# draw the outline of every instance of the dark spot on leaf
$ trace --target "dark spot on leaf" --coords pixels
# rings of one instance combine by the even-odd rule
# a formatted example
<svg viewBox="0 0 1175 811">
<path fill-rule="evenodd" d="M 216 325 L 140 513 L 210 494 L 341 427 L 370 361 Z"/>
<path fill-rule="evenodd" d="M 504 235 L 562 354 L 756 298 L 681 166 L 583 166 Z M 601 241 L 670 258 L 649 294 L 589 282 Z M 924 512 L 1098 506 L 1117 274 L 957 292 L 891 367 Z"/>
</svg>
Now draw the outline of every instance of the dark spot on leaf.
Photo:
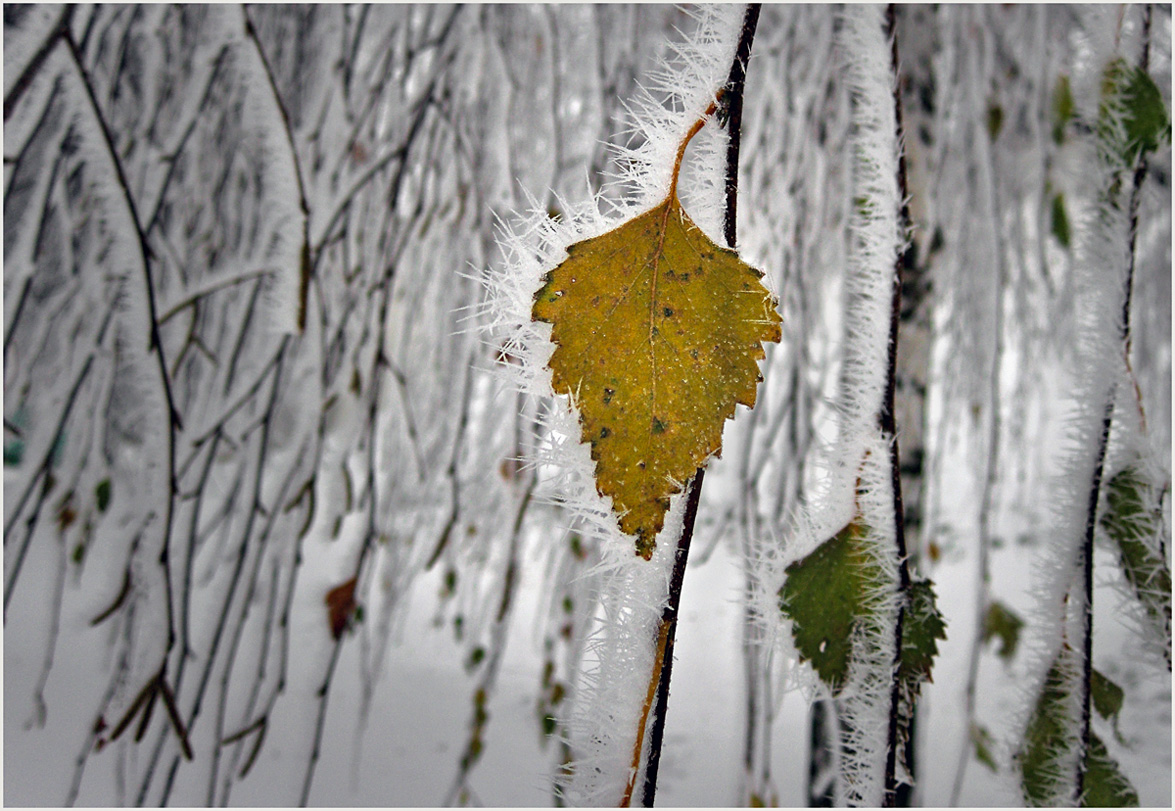
<svg viewBox="0 0 1175 811">
<path fill-rule="evenodd" d="M 652 423 L 652 433 L 659 434 L 664 432 L 667 426 L 658 418 L 654 417 Z"/>
<path fill-rule="evenodd" d="M 663 312 L 665 317 L 672 317 L 674 314 L 674 310 L 668 307 L 664 307 Z"/>
</svg>

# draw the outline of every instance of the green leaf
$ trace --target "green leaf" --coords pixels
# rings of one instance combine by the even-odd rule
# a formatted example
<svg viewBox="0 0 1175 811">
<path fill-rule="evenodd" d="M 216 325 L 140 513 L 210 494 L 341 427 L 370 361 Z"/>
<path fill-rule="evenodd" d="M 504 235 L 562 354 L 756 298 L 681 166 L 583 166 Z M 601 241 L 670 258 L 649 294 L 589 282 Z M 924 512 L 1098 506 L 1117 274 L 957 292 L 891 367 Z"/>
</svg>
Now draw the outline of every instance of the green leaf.
<svg viewBox="0 0 1175 811">
<path fill-rule="evenodd" d="M 1171 141 L 1171 128 L 1169 116 L 1162 99 L 1161 93 L 1151 77 L 1139 67 L 1128 66 L 1123 59 L 1116 59 L 1107 66 L 1103 80 L 1103 98 L 1109 98 L 1116 93 L 1123 108 L 1124 141 L 1111 131 L 1107 125 L 1108 110 L 1104 102 L 1100 111 L 1102 136 L 1109 140 L 1126 165 L 1132 167 L 1137 159 L 1149 152 L 1157 150 L 1162 143 Z"/>
<path fill-rule="evenodd" d="M 1071 231 L 1063 194 L 1058 193 L 1052 197 L 1051 214 L 1051 232 L 1062 246 L 1067 249 L 1071 247 Z"/>
<path fill-rule="evenodd" d="M 1095 668 L 1091 674 L 1091 682 L 1090 687 L 1092 704 L 1099 715 L 1110 722 L 1116 739 L 1121 743 L 1125 742 L 1119 731 L 1119 714 L 1124 702 L 1124 694 L 1123 689 Z"/>
<path fill-rule="evenodd" d="M 108 508 L 112 495 L 112 484 L 110 478 L 105 478 L 96 485 L 95 492 L 97 507 L 99 512 L 104 513 Z"/>
<path fill-rule="evenodd" d="M 924 579 L 910 583 L 906 608 L 902 623 L 902 644 L 898 670 L 899 704 L 898 708 L 897 749 L 904 759 L 918 697 L 923 683 L 932 682 L 931 673 L 934 659 L 938 653 L 937 641 L 946 639 L 946 624 L 936 605 L 936 599 L 931 581 Z"/>
<path fill-rule="evenodd" d="M 982 639 L 985 644 L 993 638 L 998 638 L 1000 642 L 1000 649 L 995 653 L 1006 661 L 1010 661 L 1014 656 L 1018 643 L 1020 631 L 1024 623 L 1015 613 L 998 601 L 991 601 L 984 617 Z"/>
<path fill-rule="evenodd" d="M 1002 129 L 1004 114 L 1002 107 L 993 101 L 989 103 L 987 110 L 987 128 L 990 139 L 996 141 Z"/>
<path fill-rule="evenodd" d="M 902 636 L 902 647 L 899 676 L 902 681 L 910 685 L 916 696 L 920 683 L 932 681 L 931 674 L 934 657 L 938 655 L 937 641 L 946 639 L 946 623 L 936 604 L 936 598 L 931 581 L 924 579 L 911 583 L 907 610 L 903 621 Z"/>
<path fill-rule="evenodd" d="M 1092 703 L 1096 711 L 1104 720 L 1116 720 L 1124 702 L 1124 694 L 1123 689 L 1096 669 L 1093 668 L 1090 687 Z"/>
<path fill-rule="evenodd" d="M 1102 526 L 1112 538 L 1134 541 L 1152 536 L 1157 531 L 1157 521 L 1152 511 L 1146 509 L 1150 486 L 1135 467 L 1127 467 L 1115 475 L 1108 484 L 1106 490 L 1108 508 L 1101 517 Z"/>
<path fill-rule="evenodd" d="M 1071 666 L 1072 651 L 1066 645 L 1050 667 L 1030 718 L 1018 758 L 1021 770 L 1023 792 L 1028 804 L 1035 806 L 1049 805 L 1054 801 L 1057 781 L 1062 778 L 1066 763 L 1076 743 L 1067 733 L 1073 724 L 1070 711 L 1071 697 L 1067 691 L 1069 680 L 1061 669 L 1066 665 Z"/>
<path fill-rule="evenodd" d="M 1054 141 L 1059 145 L 1064 142 L 1066 125 L 1075 117 L 1076 107 L 1070 85 L 1069 76 L 1062 74 L 1058 78 L 1053 95 L 1053 128 L 1052 133 Z"/>
<path fill-rule="evenodd" d="M 25 449 L 25 444 L 23 440 L 19 438 L 13 438 L 5 443 L 3 448 L 4 466 L 9 467 L 16 467 L 20 465 L 22 461 Z"/>
<path fill-rule="evenodd" d="M 1126 127 L 1129 144 L 1144 153 L 1157 150 L 1163 142 L 1170 142 L 1171 134 L 1169 117 L 1158 88 L 1150 75 L 1137 66 L 1128 73 L 1124 93 L 1127 105 Z"/>
<path fill-rule="evenodd" d="M 999 771 L 998 765 L 991 751 L 992 739 L 987 729 L 976 723 L 972 723 L 970 729 L 970 738 L 975 750 L 975 754 L 978 761 L 995 774 Z"/>
<path fill-rule="evenodd" d="M 1119 550 L 1119 562 L 1124 575 L 1147 614 L 1165 637 L 1169 662 L 1171 646 L 1171 574 L 1164 557 L 1155 551 L 1156 543 L 1146 543 L 1162 532 L 1162 517 L 1154 507 L 1157 503 L 1153 487 L 1134 466 L 1124 469 L 1111 478 L 1105 489 L 1105 508 L 1099 523 Z"/>
<path fill-rule="evenodd" d="M 1139 796 L 1131 783 L 1121 772 L 1117 763 L 1110 756 L 1104 744 L 1096 734 L 1090 731 L 1090 746 L 1085 761 L 1084 789 L 1081 807 L 1139 807 Z"/>
<path fill-rule="evenodd" d="M 792 620 L 792 633 L 801 661 L 810 661 L 820 678 L 836 693 L 843 687 L 847 677 L 852 649 L 852 637 L 864 610 L 865 594 L 872 584 L 881 579 L 880 573 L 869 557 L 864 542 L 869 528 L 858 522 L 851 522 L 834 537 L 822 544 L 809 555 L 787 567 L 785 582 L 779 593 L 781 611 Z"/>
</svg>

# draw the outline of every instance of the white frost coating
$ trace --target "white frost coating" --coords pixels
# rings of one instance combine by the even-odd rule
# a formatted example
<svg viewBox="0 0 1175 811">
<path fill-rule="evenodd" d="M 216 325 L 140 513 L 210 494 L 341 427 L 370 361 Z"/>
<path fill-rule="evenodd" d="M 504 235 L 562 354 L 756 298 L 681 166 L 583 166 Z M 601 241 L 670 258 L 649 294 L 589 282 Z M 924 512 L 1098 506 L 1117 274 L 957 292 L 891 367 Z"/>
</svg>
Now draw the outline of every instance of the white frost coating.
<svg viewBox="0 0 1175 811">
<path fill-rule="evenodd" d="M 1051 524 L 1054 529 L 1036 567 L 1038 605 L 1031 631 L 1035 675 L 1030 692 L 1023 697 L 1028 719 L 1048 669 L 1067 643 L 1073 652 L 1065 655 L 1079 675 L 1083 665 L 1083 622 L 1087 610 L 1080 562 L 1088 528 L 1092 484 L 1098 464 L 1112 463 L 1113 457 L 1098 458 L 1106 449 L 1102 437 L 1106 415 L 1122 418 L 1126 409 L 1122 398 L 1130 391 L 1122 339 L 1122 319 L 1130 257 L 1129 236 L 1130 171 L 1117 151 L 1126 140 L 1124 99 L 1113 95 L 1104 99 L 1096 85 L 1087 99 L 1086 115 L 1102 129 L 1085 162 L 1097 202 L 1077 221 L 1074 272 L 1076 339 L 1072 376 L 1074 382 L 1064 443 L 1052 489 Z M 1074 779 L 1081 738 L 1080 678 L 1073 674 L 1069 687 L 1072 705 L 1066 719 L 1070 725 L 1063 736 L 1072 765 L 1056 774 L 1055 804 L 1071 803 L 1076 793 Z M 1116 13 L 1098 8 L 1087 21 L 1091 61 L 1100 77 L 1116 55 L 1110 32 L 1116 30 Z M 1126 446 L 1136 445 L 1137 415 L 1125 425 L 1115 424 L 1114 433 L 1127 429 Z M 1105 464 L 1101 481 L 1103 488 L 1114 469 Z M 1124 447 L 1113 455 L 1120 457 L 1129 451 Z M 1110 192 L 1117 180 L 1118 193 Z"/>
<path fill-rule="evenodd" d="M 894 625 L 899 605 L 899 594 L 896 588 L 899 578 L 894 522 L 890 446 L 884 437 L 877 436 L 866 443 L 857 494 L 860 516 L 868 531 L 862 542 L 871 556 L 871 563 L 880 569 L 880 586 L 863 596 L 862 615 L 865 621 L 856 628 L 848 676 L 838 702 L 842 729 L 840 779 L 837 783 L 837 805 L 880 806 L 884 798 L 884 780 L 893 680 L 893 664 L 896 655 Z"/>
<path fill-rule="evenodd" d="M 887 380 L 894 269 L 905 239 L 898 222 L 901 202 L 898 180 L 899 145 L 894 107 L 890 48 L 884 32 L 881 7 L 855 6 L 846 13 L 839 43 L 852 101 L 853 198 L 854 202 L 849 263 L 844 292 L 844 357 L 838 396 L 833 408 L 839 413 L 837 439 L 827 458 L 828 477 L 820 481 L 803 521 L 812 533 L 812 548 L 792 548 L 801 557 L 853 519 L 856 478 L 866 450 L 878 434 L 878 420 Z"/>
<path fill-rule="evenodd" d="M 116 693 L 112 705 L 118 708 L 129 706 L 139 685 L 156 673 L 168 647 L 168 587 L 160 561 L 166 530 L 166 517 L 157 505 L 167 505 L 169 473 L 164 463 L 168 438 L 167 405 L 160 380 L 160 368 L 152 347 L 152 324 L 148 295 L 148 273 L 158 274 L 154 267 L 147 270 L 129 205 L 100 126 L 80 78 L 74 72 L 61 84 L 71 111 L 78 160 L 89 169 L 85 197 L 94 200 L 109 238 L 105 262 L 115 272 L 107 280 L 95 273 L 83 275 L 91 283 L 80 293 L 101 313 L 107 293 L 100 285 L 105 282 L 116 288 L 115 360 L 107 395 L 120 409 L 107 420 L 118 420 L 134 438 L 117 445 L 111 459 L 125 493 L 120 491 L 116 506 L 119 523 L 133 538 L 134 553 L 127 562 L 132 568 L 134 610 L 130 612 L 127 693 Z M 66 453 L 86 455 L 95 449 L 81 443 L 64 443 Z M 85 357 L 77 350 L 73 367 L 79 368 Z"/>
<path fill-rule="evenodd" d="M 246 22 L 242 6 L 234 15 L 220 21 L 225 33 L 224 39 L 236 50 L 246 100 L 242 107 L 242 126 L 259 147 L 249 151 L 259 156 L 261 163 L 258 174 L 261 178 L 266 201 L 262 255 L 255 258 L 257 262 L 276 269 L 264 291 L 266 323 L 279 333 L 296 331 L 301 283 L 301 250 L 307 227 L 307 216 L 301 206 L 301 189 L 298 164 L 293 151 L 295 147 L 286 131 L 283 113 L 269 79 L 257 44 L 244 35 Z"/>
<path fill-rule="evenodd" d="M 882 804 L 892 691 L 899 575 L 892 477 L 892 438 L 882 432 L 878 423 L 887 381 L 894 272 L 904 238 L 899 226 L 901 200 L 898 182 L 899 156 L 890 51 L 880 6 L 855 6 L 847 10 L 839 39 L 852 98 L 853 199 L 854 205 L 849 265 L 845 285 L 845 356 L 836 408 L 840 415 L 838 437 L 829 459 L 829 473 L 807 507 L 792 520 L 785 554 L 777 561 L 764 561 L 770 570 L 763 579 L 773 585 L 760 590 L 764 602 L 782 586 L 786 564 L 804 557 L 856 518 L 867 530 L 863 543 L 880 572 L 880 586 L 864 596 L 863 617 L 854 637 L 848 678 L 835 702 L 841 729 L 836 804 L 875 806 Z M 769 617 L 765 604 L 759 611 Z"/>
<path fill-rule="evenodd" d="M 890 322 L 896 261 L 905 239 L 898 226 L 901 200 L 898 182 L 898 145 L 890 45 L 885 38 L 881 6 L 859 6 L 847 10 L 841 35 L 852 102 L 854 215 L 850 253 L 850 271 L 846 278 L 845 359 L 842 375 L 842 475 L 854 477 L 866 437 L 874 436 L 887 380 Z"/>
<path fill-rule="evenodd" d="M 867 452 L 877 455 L 878 419 L 886 386 L 893 277 L 902 239 L 899 227 L 898 151 L 889 46 L 883 31 L 881 7 L 855 6 L 845 15 L 840 44 L 853 97 L 854 134 L 851 142 L 854 153 L 853 192 L 857 207 L 853 220 L 849 267 L 845 284 L 845 357 L 835 410 L 840 414 L 837 440 L 829 455 L 827 478 L 822 480 L 803 515 L 796 518 L 788 559 L 799 559 L 846 525 L 862 507 L 856 503 L 857 479 Z M 893 523 L 891 500 L 888 523 Z M 888 461 L 889 448 L 881 448 Z"/>
<path fill-rule="evenodd" d="M 561 790 L 569 802 L 590 805 L 617 805 L 629 781 L 637 727 L 648 689 L 660 617 L 665 603 L 684 511 L 685 494 L 674 496 L 650 562 L 635 556 L 633 539 L 620 532 L 609 501 L 597 493 L 589 447 L 579 441 L 579 418 L 574 406 L 560 398 L 545 420 L 547 442 L 533 461 L 552 473 L 539 492 L 540 498 L 562 504 L 581 527 L 600 541 L 601 563 L 588 575 L 600 583 L 599 617 L 587 643 L 586 668 L 573 693 L 565 726 L 575 761 Z M 719 6 L 697 12 L 697 31 L 652 78 L 652 90 L 641 89 L 630 110 L 636 146 L 616 149 L 622 171 L 605 190 L 621 192 L 607 215 L 602 210 L 603 192 L 578 205 L 559 200 L 566 217 L 553 221 L 532 196 L 532 212 L 515 226 L 503 225 L 500 241 L 506 260 L 502 269 L 489 271 L 486 278 L 489 331 L 504 336 L 504 354 L 521 362 L 501 366 L 517 387 L 537 397 L 550 395 L 550 326 L 531 321 L 533 297 L 547 272 L 565 258 L 568 245 L 602 234 L 666 199 L 679 144 L 725 82 L 735 51 L 742 15 L 742 6 Z M 721 232 L 726 134 L 711 122 L 694 138 L 679 179 L 680 194 L 696 223 L 716 242 L 724 243 Z"/>
</svg>

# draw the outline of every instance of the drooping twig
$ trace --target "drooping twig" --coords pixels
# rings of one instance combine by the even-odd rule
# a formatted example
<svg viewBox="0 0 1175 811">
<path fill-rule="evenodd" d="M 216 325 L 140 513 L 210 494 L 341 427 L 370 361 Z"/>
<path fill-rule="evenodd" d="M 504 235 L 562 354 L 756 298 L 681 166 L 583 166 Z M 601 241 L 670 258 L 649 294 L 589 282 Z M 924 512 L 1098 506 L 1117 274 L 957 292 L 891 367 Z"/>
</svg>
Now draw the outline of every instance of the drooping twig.
<svg viewBox="0 0 1175 811">
<path fill-rule="evenodd" d="M 699 469 L 687 488 L 687 501 L 682 533 L 677 545 L 667 604 L 663 610 L 658 637 L 657 659 L 660 665 L 657 677 L 656 706 L 650 737 L 649 759 L 646 765 L 642 801 L 643 807 L 652 807 L 655 799 L 659 763 L 672 667 L 676 627 L 682 587 L 704 476 L 704 469 Z M 728 133 L 725 192 L 724 235 L 729 247 L 735 248 L 737 235 L 736 213 L 738 164 L 743 92 L 747 67 L 762 4 L 749 4 L 745 12 L 736 54 L 722 97 L 723 113 Z M 638 750 L 642 743 L 643 735 L 638 737 Z"/>
<path fill-rule="evenodd" d="M 177 434 L 182 428 L 182 419 L 174 396 L 170 372 L 165 353 L 159 324 L 156 285 L 152 270 L 152 254 L 136 203 L 108 122 L 99 103 L 90 74 L 84 63 L 81 51 L 67 25 L 63 36 L 90 105 L 91 111 L 103 137 L 103 141 L 136 234 L 144 278 L 145 294 L 149 327 L 149 348 L 156 358 L 167 411 L 167 503 L 162 522 L 162 538 L 159 563 L 163 570 L 167 640 L 163 655 L 165 662 L 174 646 L 176 635 L 172 602 L 172 575 L 170 569 L 171 544 L 178 485 L 176 474 L 176 456 Z"/>
<path fill-rule="evenodd" d="M 894 107 L 897 130 L 893 135 L 898 144 L 898 188 L 900 196 L 899 225 L 903 238 L 893 269 L 887 372 L 884 397 L 879 417 L 879 426 L 890 447 L 890 458 L 895 542 L 899 576 L 899 593 L 903 598 L 898 607 L 894 631 L 894 668 L 891 693 L 883 804 L 888 808 L 896 805 L 897 793 L 896 765 L 900 740 L 901 704 L 898 670 L 902 646 L 902 633 L 905 610 L 905 595 L 909 595 L 910 579 L 906 546 L 900 472 L 901 468 L 894 408 L 897 371 L 897 350 L 902 301 L 901 270 L 906 263 L 911 244 L 906 233 L 909 226 L 907 167 L 903 138 L 903 126 L 900 87 L 895 79 L 900 65 L 896 32 L 896 6 L 889 3 L 886 13 L 886 30 L 891 46 L 891 80 L 893 84 Z"/>
<path fill-rule="evenodd" d="M 270 65 L 246 6 L 241 5 L 245 23 L 245 36 L 252 42 L 262 66 L 275 103 L 279 111 L 293 166 L 301 218 L 301 232 L 299 289 L 296 322 L 299 333 L 304 332 L 307 320 L 310 280 L 313 269 L 309 232 L 310 213 L 303 181 L 301 165 L 289 115 L 278 88 Z"/>
<path fill-rule="evenodd" d="M 1091 734 L 1093 599 L 1093 554 L 1101 487 L 1117 395 L 1117 385 L 1111 384 L 1105 395 L 1103 416 L 1094 457 L 1094 465 L 1088 491 L 1084 531 L 1077 563 L 1080 570 L 1082 592 L 1080 605 L 1082 666 L 1080 685 L 1080 752 L 1090 752 Z M 1129 373 L 1130 330 L 1130 314 L 1137 231 L 1137 216 L 1141 187 L 1146 171 L 1146 149 L 1139 149 L 1135 162 L 1128 214 L 1128 254 L 1122 298 L 1121 320 L 1119 330 L 1125 367 Z M 1082 757 L 1078 759 L 1073 801 L 1078 804 L 1083 798 L 1089 757 Z M 1140 69 L 1146 70 L 1149 65 L 1151 7 L 1149 3 L 1144 13 L 1143 44 Z M 1112 198 L 1108 205 L 1117 205 Z"/>
<path fill-rule="evenodd" d="M 957 802 L 968 767 L 973 746 L 970 729 L 974 726 L 979 664 L 984 636 L 984 617 L 988 607 L 991 585 L 990 561 L 996 517 L 994 513 L 996 489 L 1002 462 L 1000 452 L 1003 435 L 1001 384 L 1006 354 L 1003 332 L 1005 315 L 1004 292 L 1008 283 L 1000 217 L 1001 209 L 995 172 L 995 159 L 990 146 L 990 139 L 977 120 L 973 126 L 980 155 L 979 176 L 987 205 L 984 220 L 992 226 L 993 251 L 997 270 L 993 300 L 993 349 L 992 370 L 989 377 L 987 448 L 978 515 L 977 566 L 978 579 L 974 605 L 975 628 L 971 642 L 964 698 L 966 727 L 951 795 L 953 805 Z M 971 82 L 974 110 L 982 110 L 981 85 Z M 977 66 L 973 74 L 980 77 L 982 68 Z"/>
</svg>

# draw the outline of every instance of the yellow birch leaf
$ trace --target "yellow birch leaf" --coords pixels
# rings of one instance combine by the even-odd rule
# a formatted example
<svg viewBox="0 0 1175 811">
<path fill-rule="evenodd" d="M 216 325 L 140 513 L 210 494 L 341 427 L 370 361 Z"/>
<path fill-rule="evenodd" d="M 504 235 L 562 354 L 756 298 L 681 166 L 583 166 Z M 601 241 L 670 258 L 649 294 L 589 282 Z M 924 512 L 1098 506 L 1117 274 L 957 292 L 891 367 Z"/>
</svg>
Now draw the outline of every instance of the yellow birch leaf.
<svg viewBox="0 0 1175 811">
<path fill-rule="evenodd" d="M 580 412 L 582 441 L 591 444 L 598 492 L 611 498 L 622 531 L 636 537 L 636 553 L 650 559 L 671 495 L 678 492 L 710 455 L 720 452 L 722 427 L 739 403 L 754 406 L 764 341 L 779 342 L 781 319 L 770 294 L 761 283 L 762 273 L 742 261 L 736 252 L 713 243 L 691 220 L 678 200 L 674 187 L 663 202 L 602 235 L 570 245 L 567 258 L 547 274 L 533 304 L 532 319 L 552 324 L 551 339 L 557 346 L 549 361 L 555 393 L 569 395 Z"/>
</svg>

